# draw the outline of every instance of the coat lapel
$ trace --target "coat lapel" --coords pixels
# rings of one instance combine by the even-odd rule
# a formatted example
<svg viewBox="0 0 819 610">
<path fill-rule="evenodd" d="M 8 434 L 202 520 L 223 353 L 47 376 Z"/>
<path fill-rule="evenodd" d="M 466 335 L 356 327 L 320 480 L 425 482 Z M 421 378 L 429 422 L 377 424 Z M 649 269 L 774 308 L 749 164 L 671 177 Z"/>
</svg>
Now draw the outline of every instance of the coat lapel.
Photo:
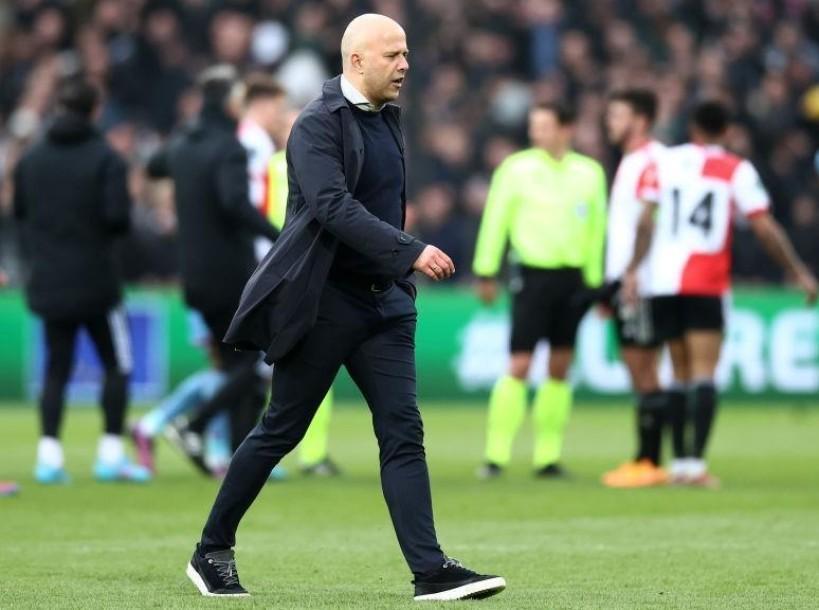
<svg viewBox="0 0 819 610">
<path fill-rule="evenodd" d="M 361 129 L 350 108 L 345 105 L 339 112 L 341 121 L 342 133 L 345 175 L 348 189 L 351 193 L 355 191 L 363 168 L 365 151 L 363 137 Z"/>
</svg>

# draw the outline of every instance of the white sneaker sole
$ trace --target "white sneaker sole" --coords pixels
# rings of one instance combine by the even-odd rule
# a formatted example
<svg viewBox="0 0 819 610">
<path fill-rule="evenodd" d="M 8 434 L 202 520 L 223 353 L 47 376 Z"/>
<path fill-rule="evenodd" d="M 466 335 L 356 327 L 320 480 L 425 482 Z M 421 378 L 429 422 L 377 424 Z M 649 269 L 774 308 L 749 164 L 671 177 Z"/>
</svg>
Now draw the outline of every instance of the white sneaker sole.
<svg viewBox="0 0 819 610">
<path fill-rule="evenodd" d="M 250 593 L 228 594 L 219 594 L 210 592 L 205 583 L 199 574 L 189 562 L 186 569 L 186 575 L 196 587 L 203 596 L 210 597 L 228 598 L 237 597 L 250 597 Z"/>
<path fill-rule="evenodd" d="M 501 592 L 506 588 L 506 582 L 504 578 L 499 577 L 489 579 L 472 583 L 448 590 L 437 593 L 415 596 L 414 601 L 450 601 L 488 597 Z"/>
</svg>

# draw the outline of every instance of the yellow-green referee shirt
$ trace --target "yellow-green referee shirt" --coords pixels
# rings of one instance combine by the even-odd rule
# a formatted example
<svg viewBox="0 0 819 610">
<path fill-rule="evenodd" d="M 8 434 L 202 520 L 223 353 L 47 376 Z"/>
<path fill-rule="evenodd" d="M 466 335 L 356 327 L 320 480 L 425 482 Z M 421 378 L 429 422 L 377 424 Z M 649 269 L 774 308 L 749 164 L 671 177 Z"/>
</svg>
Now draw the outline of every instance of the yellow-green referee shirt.
<svg viewBox="0 0 819 610">
<path fill-rule="evenodd" d="M 282 150 L 272 155 L 268 167 L 265 213 L 269 221 L 276 229 L 281 230 L 284 225 L 288 195 L 287 166 L 285 151 Z"/>
<path fill-rule="evenodd" d="M 606 178 L 602 166 L 591 158 L 571 151 L 558 161 L 541 148 L 530 148 L 509 156 L 494 172 L 478 236 L 472 273 L 480 277 L 497 276 L 508 239 L 514 260 L 528 267 L 547 269 L 570 267 L 581 268 L 585 283 L 591 287 L 600 286 L 603 275 L 603 258 L 606 222 Z"/>
</svg>

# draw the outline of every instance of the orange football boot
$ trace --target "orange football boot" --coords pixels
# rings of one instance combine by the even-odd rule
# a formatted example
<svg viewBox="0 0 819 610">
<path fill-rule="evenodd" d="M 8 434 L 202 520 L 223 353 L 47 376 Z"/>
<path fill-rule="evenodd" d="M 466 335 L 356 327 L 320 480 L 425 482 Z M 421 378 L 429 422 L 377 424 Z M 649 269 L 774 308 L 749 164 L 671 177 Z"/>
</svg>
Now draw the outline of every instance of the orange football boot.
<svg viewBox="0 0 819 610">
<path fill-rule="evenodd" d="M 627 462 L 615 469 L 604 474 L 602 478 L 602 483 L 606 486 L 612 488 L 638 488 L 658 486 L 666 484 L 668 480 L 668 475 L 664 469 L 653 464 L 650 460 L 642 459 L 642 460 Z"/>
</svg>

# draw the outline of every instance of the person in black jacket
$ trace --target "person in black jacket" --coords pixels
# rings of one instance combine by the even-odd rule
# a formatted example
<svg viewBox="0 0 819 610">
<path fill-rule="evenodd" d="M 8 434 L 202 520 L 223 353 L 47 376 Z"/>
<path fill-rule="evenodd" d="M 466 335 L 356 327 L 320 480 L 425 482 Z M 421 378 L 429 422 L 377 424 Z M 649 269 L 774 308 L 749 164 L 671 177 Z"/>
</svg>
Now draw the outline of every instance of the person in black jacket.
<svg viewBox="0 0 819 610">
<path fill-rule="evenodd" d="M 127 400 L 128 378 L 132 363 L 128 329 L 122 305 L 122 287 L 113 252 L 115 239 L 128 230 L 131 201 L 127 187 L 126 163 L 110 148 L 91 122 L 97 103 L 97 92 L 84 81 L 69 81 L 60 88 L 58 114 L 45 136 L 22 157 L 15 171 L 13 209 L 22 226 L 23 248 L 30 264 L 26 292 L 29 307 L 43 319 L 48 354 L 40 407 L 42 426 L 35 476 L 41 483 L 61 483 L 67 481 L 59 434 L 64 405 L 64 393 L 73 366 L 75 339 L 83 327 L 93 342 L 106 373 L 101 396 L 106 431 L 101 440 L 94 475 L 101 480 L 148 481 L 151 473 L 126 459 L 122 438 Z"/>
<path fill-rule="evenodd" d="M 266 381 L 257 371 L 258 354 L 236 351 L 222 342 L 239 301 L 243 287 L 255 268 L 254 237 L 262 236 L 274 241 L 279 232 L 249 203 L 246 152 L 236 135 L 236 122 L 231 109 L 232 93 L 238 81 L 237 73 L 231 66 L 216 66 L 206 70 L 198 80 L 204 103 L 196 122 L 187 126 L 149 160 L 148 173 L 153 178 L 170 177 L 174 183 L 181 255 L 181 273 L 186 303 L 201 314 L 212 336 L 219 344 L 219 359 L 227 375 L 224 385 L 202 408 L 189 427 L 176 424 L 169 428 L 177 443 L 202 471 L 208 473 L 202 454 L 201 434 L 212 417 L 224 409 L 231 413 L 231 433 L 234 450 L 254 425 L 263 406 L 266 392 Z"/>
<path fill-rule="evenodd" d="M 451 600 L 492 595 L 506 588 L 504 578 L 474 572 L 444 555 L 436 537 L 421 418 L 417 401 L 415 361 L 416 308 L 413 272 L 419 272 L 434 280 L 445 280 L 456 271 L 446 253 L 403 232 L 406 202 L 404 148 L 398 107 L 390 103 L 398 97 L 408 66 L 405 32 L 395 21 L 381 15 L 366 14 L 351 21 L 342 40 L 343 74 L 324 83 L 322 96 L 309 104 L 298 118 L 287 142 L 288 200 L 284 230 L 246 286 L 226 342 L 266 352 L 268 362 L 274 362 L 270 407 L 236 452 L 185 573 L 205 596 L 247 596 L 238 578 L 233 551 L 239 522 L 262 488 L 271 469 L 299 443 L 341 366 L 345 366 L 367 401 L 378 441 L 382 488 L 401 551 L 415 578 L 415 600 Z"/>
</svg>

